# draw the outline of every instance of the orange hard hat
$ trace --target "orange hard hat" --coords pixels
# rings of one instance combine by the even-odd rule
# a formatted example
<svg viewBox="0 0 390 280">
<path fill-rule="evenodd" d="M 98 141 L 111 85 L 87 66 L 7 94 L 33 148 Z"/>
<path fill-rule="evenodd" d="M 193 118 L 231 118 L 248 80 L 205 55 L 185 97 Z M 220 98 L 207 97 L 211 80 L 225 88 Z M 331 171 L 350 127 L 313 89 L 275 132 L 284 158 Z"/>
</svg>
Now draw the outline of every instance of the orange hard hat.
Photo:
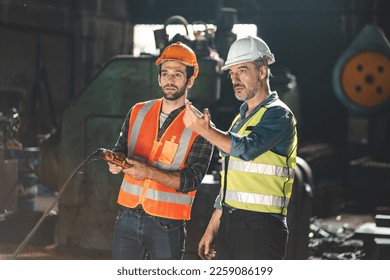
<svg viewBox="0 0 390 280">
<path fill-rule="evenodd" d="M 196 56 L 194 52 L 191 48 L 184 44 L 180 42 L 177 42 L 170 45 L 164 49 L 160 56 L 156 61 L 156 65 L 159 65 L 166 61 L 171 60 L 180 62 L 188 66 L 194 67 L 194 71 L 193 76 L 195 79 L 197 76 L 199 71 L 199 67 L 198 65 Z"/>
</svg>

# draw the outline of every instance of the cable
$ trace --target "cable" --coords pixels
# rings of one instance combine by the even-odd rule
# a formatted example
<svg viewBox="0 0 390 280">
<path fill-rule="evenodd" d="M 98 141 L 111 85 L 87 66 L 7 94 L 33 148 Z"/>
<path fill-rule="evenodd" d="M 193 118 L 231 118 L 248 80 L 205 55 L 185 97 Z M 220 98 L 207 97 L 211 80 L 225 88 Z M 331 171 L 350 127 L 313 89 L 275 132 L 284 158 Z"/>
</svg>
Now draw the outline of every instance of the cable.
<svg viewBox="0 0 390 280">
<path fill-rule="evenodd" d="M 74 176 L 74 175 L 78 173 L 81 168 L 82 168 L 98 155 L 101 159 L 103 157 L 106 150 L 102 148 L 100 148 L 94 152 L 85 159 L 72 173 L 67 179 L 61 187 L 57 196 L 50 206 L 43 214 L 40 219 L 18 247 L 13 254 L 12 259 L 15 260 L 18 255 L 24 248 L 28 243 L 36 232 L 41 224 L 58 202 L 62 194 L 69 183 Z"/>
</svg>

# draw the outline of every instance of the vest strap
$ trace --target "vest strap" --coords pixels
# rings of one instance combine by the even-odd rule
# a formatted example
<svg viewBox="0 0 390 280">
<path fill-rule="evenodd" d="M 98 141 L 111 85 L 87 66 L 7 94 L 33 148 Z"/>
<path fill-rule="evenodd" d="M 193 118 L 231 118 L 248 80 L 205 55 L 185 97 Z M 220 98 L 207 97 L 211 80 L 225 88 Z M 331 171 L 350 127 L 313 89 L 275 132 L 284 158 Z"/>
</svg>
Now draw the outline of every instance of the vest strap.
<svg viewBox="0 0 390 280">
<path fill-rule="evenodd" d="M 144 119 L 146 115 L 153 106 L 155 104 L 156 100 L 152 100 L 152 101 L 147 102 L 140 110 L 136 117 L 136 119 L 132 128 L 132 131 L 128 149 L 128 158 L 132 158 L 134 152 L 135 144 L 136 144 L 140 129 L 142 124 L 142 120 Z"/>
</svg>

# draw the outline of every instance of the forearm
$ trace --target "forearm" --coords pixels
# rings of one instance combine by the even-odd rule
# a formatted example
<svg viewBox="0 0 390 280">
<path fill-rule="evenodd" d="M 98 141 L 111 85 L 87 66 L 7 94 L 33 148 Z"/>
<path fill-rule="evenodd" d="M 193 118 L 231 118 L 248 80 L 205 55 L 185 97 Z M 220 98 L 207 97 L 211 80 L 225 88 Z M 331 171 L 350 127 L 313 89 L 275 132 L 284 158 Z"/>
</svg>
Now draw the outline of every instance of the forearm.
<svg viewBox="0 0 390 280">
<path fill-rule="evenodd" d="M 211 218 L 207 228 L 199 243 L 198 248 L 198 255 L 202 258 L 200 259 L 209 260 L 214 259 L 216 254 L 215 250 L 213 248 L 215 237 L 216 236 L 219 229 L 220 223 L 220 218 L 222 214 L 221 210 L 216 209 L 213 214 Z"/>
<path fill-rule="evenodd" d="M 211 121 L 211 117 L 208 108 L 204 109 L 203 114 L 200 113 L 193 108 L 188 100 L 186 100 L 186 111 L 184 115 L 183 119 L 185 126 L 196 132 L 212 144 L 216 146 L 224 152 L 229 153 L 231 149 L 231 142 L 226 132 L 220 130 L 213 125 Z"/>
<path fill-rule="evenodd" d="M 219 229 L 220 223 L 220 219 L 222 214 L 222 210 L 218 209 L 215 209 L 214 211 L 207 227 L 204 235 L 207 235 L 211 237 L 212 237 L 213 240 Z"/>
<path fill-rule="evenodd" d="M 175 172 L 169 171 L 165 171 L 154 167 L 150 167 L 149 174 L 148 178 L 157 182 L 167 187 L 177 190 L 179 190 L 180 186 L 180 171 L 173 171 Z"/>
<path fill-rule="evenodd" d="M 210 127 L 207 127 L 209 128 L 202 131 L 201 131 L 200 135 L 210 142 L 212 144 L 216 146 L 221 150 L 226 153 L 230 153 L 230 152 L 232 145 L 230 138 L 228 136 L 227 132 L 222 131 L 215 127 Z"/>
</svg>

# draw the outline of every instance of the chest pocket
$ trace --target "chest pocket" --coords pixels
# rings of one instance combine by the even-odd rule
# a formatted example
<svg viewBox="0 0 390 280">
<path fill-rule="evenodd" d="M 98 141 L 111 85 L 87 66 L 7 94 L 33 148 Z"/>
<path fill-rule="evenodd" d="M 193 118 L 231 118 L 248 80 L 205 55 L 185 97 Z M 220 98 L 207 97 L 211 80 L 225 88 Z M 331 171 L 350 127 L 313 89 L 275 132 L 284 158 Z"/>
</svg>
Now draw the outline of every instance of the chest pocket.
<svg viewBox="0 0 390 280">
<path fill-rule="evenodd" d="M 159 158 L 159 162 L 161 162 L 165 164 L 171 165 L 175 157 L 176 153 L 178 149 L 179 144 L 177 143 L 175 143 L 176 136 L 172 136 L 171 140 L 169 140 L 165 141 L 163 146 L 161 154 Z"/>
</svg>

